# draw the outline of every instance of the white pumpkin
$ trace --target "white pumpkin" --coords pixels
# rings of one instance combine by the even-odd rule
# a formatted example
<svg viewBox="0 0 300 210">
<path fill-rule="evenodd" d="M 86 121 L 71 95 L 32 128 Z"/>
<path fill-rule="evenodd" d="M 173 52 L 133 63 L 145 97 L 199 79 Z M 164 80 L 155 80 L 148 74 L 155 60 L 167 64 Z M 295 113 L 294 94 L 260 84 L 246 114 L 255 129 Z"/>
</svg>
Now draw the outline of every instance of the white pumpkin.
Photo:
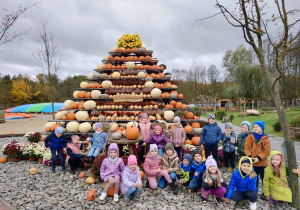
<svg viewBox="0 0 300 210">
<path fill-rule="evenodd" d="M 146 74 L 144 72 L 140 72 L 136 75 L 140 78 L 145 78 Z"/>
<path fill-rule="evenodd" d="M 102 69 L 104 65 L 103 63 L 99 63 L 97 66 L 97 69 Z"/>
<path fill-rule="evenodd" d="M 127 62 L 126 65 L 126 69 L 134 69 L 135 65 L 134 62 Z"/>
<path fill-rule="evenodd" d="M 83 121 L 88 120 L 89 116 L 88 112 L 86 111 L 79 111 L 75 113 L 75 118 L 80 121 Z"/>
<path fill-rule="evenodd" d="M 72 121 L 68 123 L 66 127 L 67 131 L 70 132 L 78 132 L 79 130 L 79 122 L 75 121 Z"/>
<path fill-rule="evenodd" d="M 86 88 L 87 86 L 88 84 L 89 86 L 89 83 L 85 81 L 82 81 L 80 84 L 80 88 Z"/>
<path fill-rule="evenodd" d="M 64 108 L 67 109 L 68 109 L 68 106 L 73 103 L 75 102 L 72 100 L 66 100 L 64 103 Z"/>
<path fill-rule="evenodd" d="M 105 55 L 103 58 L 103 60 L 108 60 L 108 56 L 110 55 Z"/>
<path fill-rule="evenodd" d="M 87 122 L 83 122 L 85 123 L 81 123 L 79 126 L 79 132 L 86 133 L 88 133 L 89 132 L 91 128 L 91 124 Z"/>
<path fill-rule="evenodd" d="M 157 88 L 153 88 L 155 89 L 152 89 L 151 94 L 150 92 L 151 97 L 156 98 L 160 97 L 162 93 L 163 92 L 159 89 Z"/>
<path fill-rule="evenodd" d="M 110 130 L 111 132 L 115 132 L 118 128 L 118 123 L 114 122 L 110 123 Z"/>
<path fill-rule="evenodd" d="M 116 47 L 112 47 L 109 51 L 110 52 L 115 52 L 115 51 L 117 48 Z"/>
<path fill-rule="evenodd" d="M 83 106 L 85 110 L 86 109 L 95 109 L 96 107 L 96 102 L 92 100 L 87 100 L 89 101 L 84 102 Z"/>
<path fill-rule="evenodd" d="M 121 77 L 120 73 L 118 72 L 113 72 L 111 76 L 113 77 L 111 78 L 117 79 Z"/>
<path fill-rule="evenodd" d="M 92 92 L 91 90 L 91 97 L 94 98 L 100 98 L 101 96 L 101 91 L 97 90 L 93 90 Z"/>
<path fill-rule="evenodd" d="M 162 130 L 166 131 L 168 129 L 168 125 L 166 121 L 162 120 L 157 120 L 157 122 L 162 123 L 166 124 L 165 125 L 165 129 Z"/>
<path fill-rule="evenodd" d="M 49 128 L 51 128 L 52 125 L 56 124 L 56 122 L 48 122 L 44 125 L 44 129 Z"/>
<path fill-rule="evenodd" d="M 87 78 L 90 79 L 99 78 L 100 74 L 96 73 L 89 73 Z"/>
<path fill-rule="evenodd" d="M 111 87 L 112 86 L 112 82 L 108 80 L 106 80 L 101 83 L 101 84 L 103 88 L 107 89 Z"/>
<path fill-rule="evenodd" d="M 55 116 L 55 120 L 62 120 L 62 117 L 67 115 L 69 112 L 70 111 L 60 111 L 56 113 Z"/>
<path fill-rule="evenodd" d="M 77 94 L 81 91 L 74 91 L 73 94 L 73 98 L 78 98 Z"/>
<path fill-rule="evenodd" d="M 148 81 L 145 83 L 145 87 L 148 88 L 153 88 L 154 87 L 154 83 L 152 81 Z"/>
<path fill-rule="evenodd" d="M 132 121 L 131 121 L 126 124 L 126 128 L 133 126 L 131 125 L 138 127 L 138 122 Z"/>
<path fill-rule="evenodd" d="M 164 111 L 164 118 L 167 120 L 173 120 L 174 119 L 174 115 L 175 115 L 173 111 L 169 110 L 168 111 Z"/>
<path fill-rule="evenodd" d="M 111 134 L 113 140 L 120 140 L 122 136 L 122 134 L 117 132 L 113 133 L 112 132 L 112 136 Z"/>
<path fill-rule="evenodd" d="M 177 85 L 171 85 L 171 88 L 177 88 Z"/>
</svg>

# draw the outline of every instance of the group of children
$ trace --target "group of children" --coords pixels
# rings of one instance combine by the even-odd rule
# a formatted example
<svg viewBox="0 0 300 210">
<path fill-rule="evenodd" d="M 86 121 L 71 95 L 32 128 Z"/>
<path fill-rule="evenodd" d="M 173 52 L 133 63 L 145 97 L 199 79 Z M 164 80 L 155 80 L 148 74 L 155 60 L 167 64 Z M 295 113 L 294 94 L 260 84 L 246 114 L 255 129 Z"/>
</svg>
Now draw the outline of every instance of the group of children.
<svg viewBox="0 0 300 210">
<path fill-rule="evenodd" d="M 287 182 L 286 171 L 282 154 L 276 151 L 271 151 L 270 141 L 264 133 L 265 122 L 261 121 L 253 122 L 253 132 L 251 132 L 251 125 L 247 120 L 241 123 L 241 132 L 237 137 L 232 130 L 233 126 L 229 123 L 225 123 L 225 132 L 223 133 L 215 121 L 214 115 L 209 113 L 208 124 L 203 127 L 200 143 L 205 152 L 205 158 L 200 148 L 194 151 L 194 155 L 186 154 L 181 158 L 181 152 L 186 135 L 178 117 L 174 117 L 174 126 L 169 140 L 164 134 L 163 129 L 159 126 L 154 126 L 154 131 L 151 135 L 151 124 L 147 115 L 143 114 L 140 119 L 139 128 L 145 140 L 141 145 L 151 144 L 144 162 L 144 170 L 147 177 L 146 186 L 155 189 L 159 187 L 164 189 L 169 182 L 173 193 L 177 194 L 176 180 L 191 192 L 201 190 L 202 205 L 206 205 L 209 195 L 215 195 L 216 201 L 220 206 L 223 198 L 226 203 L 239 202 L 246 199 L 250 201 L 250 209 L 256 209 L 256 204 L 258 189 L 258 180 L 260 176 L 263 186 L 264 198 L 275 204 L 279 202 L 291 202 L 292 194 Z M 108 157 L 103 160 L 100 171 L 100 177 L 108 184 L 99 200 L 105 200 L 109 189 L 114 185 L 115 187 L 114 202 L 119 200 L 118 192 L 120 188 L 126 202 L 132 198 L 139 198 L 138 193 L 142 188 L 140 169 L 137 165 L 137 158 L 133 155 L 128 156 L 128 163 L 126 167 L 120 157 L 117 144 L 111 143 L 108 149 Z M 71 167 L 71 173 L 75 173 L 75 169 L 83 167 L 81 159 L 79 136 L 72 136 L 72 141 L 68 143 L 61 127 L 57 127 L 45 140 L 45 146 L 50 147 L 52 155 L 52 173 L 55 173 L 56 152 L 60 160 L 63 172 L 66 171 L 62 154 L 62 148 L 67 148 L 67 161 Z M 106 141 L 107 133 L 101 130 L 101 123 L 96 123 L 96 131 L 90 140 L 94 143 L 87 157 L 96 157 L 102 150 Z M 219 169 L 218 150 L 218 143 L 223 140 L 223 150 L 225 165 L 229 171 L 234 170 L 228 187 Z M 237 146 L 237 152 L 239 160 L 238 168 L 235 170 L 235 146 Z M 293 172 L 300 174 L 300 169 L 294 169 Z M 160 178 L 158 184 L 156 178 Z M 230 160 L 230 168 L 228 163 Z"/>
</svg>

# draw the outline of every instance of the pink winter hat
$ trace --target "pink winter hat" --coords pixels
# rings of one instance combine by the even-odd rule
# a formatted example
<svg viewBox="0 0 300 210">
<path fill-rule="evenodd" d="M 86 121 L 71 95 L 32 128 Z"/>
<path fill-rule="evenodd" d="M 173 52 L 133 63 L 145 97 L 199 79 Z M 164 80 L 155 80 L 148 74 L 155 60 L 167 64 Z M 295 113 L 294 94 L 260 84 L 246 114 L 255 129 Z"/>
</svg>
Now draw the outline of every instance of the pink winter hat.
<svg viewBox="0 0 300 210">
<path fill-rule="evenodd" d="M 158 125 L 154 127 L 154 130 L 158 129 L 162 131 L 162 127 Z"/>
<path fill-rule="evenodd" d="M 137 159 L 135 155 L 130 155 L 128 158 L 128 166 L 132 165 L 137 164 Z"/>
</svg>

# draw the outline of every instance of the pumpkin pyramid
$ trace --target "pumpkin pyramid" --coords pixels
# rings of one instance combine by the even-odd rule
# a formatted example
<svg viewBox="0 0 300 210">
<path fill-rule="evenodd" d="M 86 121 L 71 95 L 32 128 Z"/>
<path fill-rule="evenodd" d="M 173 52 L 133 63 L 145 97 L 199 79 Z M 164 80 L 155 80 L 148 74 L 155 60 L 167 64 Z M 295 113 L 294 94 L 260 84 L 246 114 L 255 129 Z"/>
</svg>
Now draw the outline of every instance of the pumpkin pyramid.
<svg viewBox="0 0 300 210">
<path fill-rule="evenodd" d="M 73 93 L 73 97 L 64 102 L 64 106 L 65 110 L 58 112 L 55 116 L 55 120 L 48 121 L 45 126 L 45 130 L 49 132 L 59 125 L 63 125 L 66 134 L 86 134 L 91 135 L 93 132 L 93 124 L 97 122 L 110 122 L 110 133 L 118 131 L 121 135 L 116 135 L 115 139 L 122 136 L 125 137 L 125 128 L 137 123 L 142 113 L 147 113 L 152 122 L 158 121 L 163 124 L 164 131 L 168 132 L 169 125 L 172 124 L 177 112 L 181 112 L 182 123 L 190 139 L 194 136 L 199 135 L 201 131 L 197 130 L 200 126 L 198 118 L 194 120 L 194 114 L 189 110 L 193 110 L 194 105 L 189 105 L 182 103 L 184 99 L 182 94 L 177 93 L 177 88 L 176 81 L 170 81 L 171 77 L 171 73 L 164 73 L 167 67 L 163 64 L 158 64 L 159 60 L 153 57 L 153 51 L 143 47 L 139 34 L 125 34 L 117 41 L 117 46 L 110 49 L 107 55 L 103 57 L 102 63 L 98 64 L 95 72 L 87 75 L 86 81 L 82 81 L 79 88 Z M 136 135 L 129 137 L 129 139 L 135 139 Z"/>
</svg>

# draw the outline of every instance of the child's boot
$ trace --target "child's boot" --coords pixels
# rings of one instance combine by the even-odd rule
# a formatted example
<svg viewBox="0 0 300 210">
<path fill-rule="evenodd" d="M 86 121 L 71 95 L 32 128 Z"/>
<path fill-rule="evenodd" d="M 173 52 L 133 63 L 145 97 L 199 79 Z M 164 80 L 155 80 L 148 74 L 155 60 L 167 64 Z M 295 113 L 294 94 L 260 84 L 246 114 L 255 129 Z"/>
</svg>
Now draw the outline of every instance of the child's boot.
<svg viewBox="0 0 300 210">
<path fill-rule="evenodd" d="M 252 202 L 254 203 L 250 202 L 250 210 L 256 210 L 257 208 L 256 202 Z"/>
<path fill-rule="evenodd" d="M 107 195 L 104 191 L 99 198 L 101 201 L 105 199 Z"/>
<path fill-rule="evenodd" d="M 62 166 L 61 172 L 62 171 L 64 174 L 66 170 L 65 166 Z"/>
<path fill-rule="evenodd" d="M 135 192 L 132 194 L 133 198 L 140 198 L 140 196 L 136 193 L 138 192 Z"/>
<path fill-rule="evenodd" d="M 51 173 L 54 174 L 55 174 L 55 168 L 52 168 Z"/>
<path fill-rule="evenodd" d="M 124 200 L 127 202 L 131 202 L 130 198 L 128 194 L 127 193 L 124 197 Z"/>
<path fill-rule="evenodd" d="M 170 182 L 171 188 L 173 192 L 173 194 L 178 194 L 177 188 L 176 187 L 175 182 L 171 182 L 171 184 Z"/>
<path fill-rule="evenodd" d="M 90 156 L 86 156 L 84 159 L 84 163 L 85 162 L 89 163 Z"/>
<path fill-rule="evenodd" d="M 114 194 L 114 202 L 118 202 L 119 200 L 119 195 L 118 194 Z"/>
<path fill-rule="evenodd" d="M 95 157 L 93 155 L 90 160 L 90 162 L 92 165 L 95 159 Z"/>
</svg>

